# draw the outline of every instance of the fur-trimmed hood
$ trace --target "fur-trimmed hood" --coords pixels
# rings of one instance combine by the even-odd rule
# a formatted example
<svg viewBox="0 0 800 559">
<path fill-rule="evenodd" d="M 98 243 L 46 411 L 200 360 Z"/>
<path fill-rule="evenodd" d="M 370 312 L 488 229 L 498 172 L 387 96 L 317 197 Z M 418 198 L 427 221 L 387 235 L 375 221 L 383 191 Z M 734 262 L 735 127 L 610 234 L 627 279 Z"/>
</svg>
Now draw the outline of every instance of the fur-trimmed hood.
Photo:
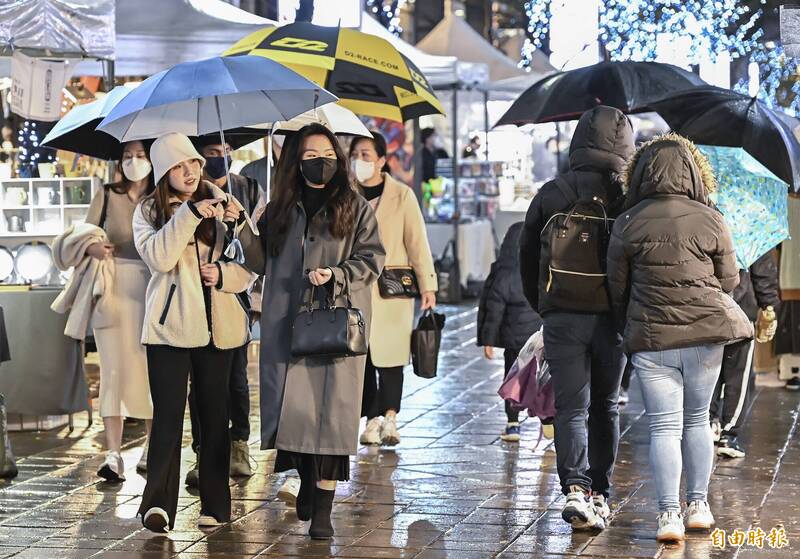
<svg viewBox="0 0 800 559">
<path fill-rule="evenodd" d="M 682 195 L 703 204 L 709 205 L 709 194 L 716 190 L 717 184 L 712 167 L 704 154 L 689 140 L 677 134 L 671 133 L 656 138 L 642 145 L 636 152 L 625 170 L 623 180 L 627 194 L 626 207 L 630 208 L 645 199 L 659 196 Z"/>
</svg>

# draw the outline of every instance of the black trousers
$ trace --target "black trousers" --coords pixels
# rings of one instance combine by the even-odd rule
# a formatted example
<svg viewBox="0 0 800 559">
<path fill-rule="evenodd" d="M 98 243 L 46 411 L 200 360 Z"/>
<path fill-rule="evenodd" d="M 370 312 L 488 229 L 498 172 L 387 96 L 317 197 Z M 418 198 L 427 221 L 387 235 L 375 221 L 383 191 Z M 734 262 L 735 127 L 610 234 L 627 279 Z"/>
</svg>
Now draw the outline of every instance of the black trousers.
<svg viewBox="0 0 800 559">
<path fill-rule="evenodd" d="M 403 366 L 383 368 L 376 368 L 372 361 L 371 354 L 368 354 L 365 372 L 362 403 L 362 417 L 373 418 L 385 415 L 388 410 L 400 411 L 403 388 Z"/>
<path fill-rule="evenodd" d="M 567 495 L 570 486 L 576 485 L 607 496 L 619 441 L 619 424 L 618 395 L 625 363 L 620 337 L 617 333 L 610 315 L 600 315 L 553 312 L 544 317 L 544 342 L 546 358 L 549 362 L 555 395 L 556 415 L 554 421 L 557 468 L 563 491 Z"/>
<path fill-rule="evenodd" d="M 250 434 L 250 398 L 247 367 L 248 361 L 248 345 L 232 350 L 233 355 L 228 394 L 228 406 L 230 418 L 230 440 L 235 441 L 248 441 Z M 201 443 L 200 425 L 197 419 L 196 403 L 193 389 L 190 383 L 189 398 L 190 416 L 192 432 L 192 448 L 196 453 Z"/>
<path fill-rule="evenodd" d="M 754 347 L 755 342 L 751 340 L 745 340 L 725 347 L 721 371 L 710 406 L 710 415 L 720 419 L 723 434 L 733 437 L 738 436 L 738 432 L 744 422 L 749 405 L 750 389 Z"/>
<path fill-rule="evenodd" d="M 142 517 L 152 506 L 164 509 L 169 514 L 170 528 L 174 527 L 180 482 L 180 457 L 188 380 L 191 373 L 197 407 L 197 415 L 204 443 L 200 450 L 200 468 L 203 473 L 200 480 L 201 514 L 208 514 L 223 522 L 230 521 L 231 503 L 229 481 L 230 439 L 229 440 L 227 398 L 219 398 L 227 391 L 233 355 L 233 350 L 218 350 L 211 347 L 189 349 L 149 345 L 147 349 L 148 373 L 154 410 L 147 465 L 147 481 L 139 510 Z"/>
<path fill-rule="evenodd" d="M 519 355 L 519 352 L 511 349 L 505 349 L 504 352 L 505 371 L 504 378 L 508 376 L 511 368 Z M 519 411 L 514 408 L 508 401 L 505 401 L 505 411 L 508 423 L 519 422 Z"/>
</svg>

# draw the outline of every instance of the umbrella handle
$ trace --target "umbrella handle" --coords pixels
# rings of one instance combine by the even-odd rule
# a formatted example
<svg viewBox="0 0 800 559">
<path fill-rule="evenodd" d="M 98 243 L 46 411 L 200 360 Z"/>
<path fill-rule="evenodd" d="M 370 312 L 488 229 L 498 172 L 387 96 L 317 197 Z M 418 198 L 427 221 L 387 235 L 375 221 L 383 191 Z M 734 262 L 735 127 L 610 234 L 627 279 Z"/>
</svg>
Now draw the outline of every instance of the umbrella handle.
<svg viewBox="0 0 800 559">
<path fill-rule="evenodd" d="M 215 106 L 217 114 L 220 133 L 221 143 L 223 147 L 223 156 L 225 171 L 226 182 L 229 191 L 231 190 L 230 185 L 230 172 L 227 159 L 228 159 L 226 149 L 226 142 L 221 117 L 221 112 L 219 102 L 219 96 L 214 96 Z M 233 232 L 233 239 L 238 239 L 238 232 L 234 225 Z"/>
</svg>

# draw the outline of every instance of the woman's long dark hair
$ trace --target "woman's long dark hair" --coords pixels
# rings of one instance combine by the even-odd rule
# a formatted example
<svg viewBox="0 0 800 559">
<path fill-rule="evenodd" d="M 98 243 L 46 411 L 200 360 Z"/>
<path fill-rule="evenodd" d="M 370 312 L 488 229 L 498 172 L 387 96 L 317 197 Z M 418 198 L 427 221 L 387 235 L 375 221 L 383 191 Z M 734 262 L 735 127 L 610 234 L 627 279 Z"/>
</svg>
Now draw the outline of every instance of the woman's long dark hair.
<svg viewBox="0 0 800 559">
<path fill-rule="evenodd" d="M 178 194 L 169 184 L 169 172 L 161 178 L 148 198 L 154 200 L 149 205 L 149 213 L 147 217 L 156 229 L 161 229 L 174 214 L 175 210 L 181 204 L 170 204 L 169 198 Z M 202 220 L 196 231 L 197 237 L 209 246 L 213 246 L 216 229 L 216 219 L 208 218 Z M 206 182 L 201 179 L 196 190 L 190 200 L 194 202 L 214 197 Z"/>
<path fill-rule="evenodd" d="M 122 178 L 120 182 L 110 184 L 109 186 L 111 190 L 118 194 L 126 194 L 131 187 L 132 181 L 129 181 L 125 175 L 121 170 L 122 158 L 122 154 L 120 154 L 120 173 Z M 148 184 L 146 189 L 142 198 L 146 197 L 154 192 L 155 188 L 153 173 L 152 168 L 147 177 Z M 138 140 L 143 144 L 143 148 L 149 162 L 149 151 L 153 141 L 147 140 Z M 122 153 L 124 153 L 124 145 L 123 147 Z"/>
<path fill-rule="evenodd" d="M 358 144 L 365 141 L 371 142 L 379 158 L 382 157 L 386 159 L 388 150 L 386 141 L 383 135 L 379 132 L 375 130 L 371 130 L 372 138 L 366 137 L 357 137 L 352 140 L 349 150 L 349 158 L 352 159 L 356 150 Z M 382 172 L 387 173 L 391 171 L 387 161 L 381 169 Z"/>
<path fill-rule="evenodd" d="M 321 211 L 312 219 L 317 220 L 325 219 L 329 220 L 329 230 L 334 237 L 341 239 L 351 234 L 354 228 L 356 208 L 355 203 L 357 195 L 348 173 L 348 162 L 337 139 L 331 131 L 323 125 L 314 123 L 304 127 L 287 139 L 276 168 L 271 200 L 266 211 L 267 248 L 270 255 L 277 256 L 285 244 L 289 229 L 295 218 L 295 206 L 301 200 L 302 190 L 306 185 L 305 180 L 300 171 L 303 147 L 307 138 L 316 135 L 326 136 L 330 141 L 336 154 L 337 164 L 336 172 L 328 184 L 332 189 L 325 211 Z"/>
</svg>

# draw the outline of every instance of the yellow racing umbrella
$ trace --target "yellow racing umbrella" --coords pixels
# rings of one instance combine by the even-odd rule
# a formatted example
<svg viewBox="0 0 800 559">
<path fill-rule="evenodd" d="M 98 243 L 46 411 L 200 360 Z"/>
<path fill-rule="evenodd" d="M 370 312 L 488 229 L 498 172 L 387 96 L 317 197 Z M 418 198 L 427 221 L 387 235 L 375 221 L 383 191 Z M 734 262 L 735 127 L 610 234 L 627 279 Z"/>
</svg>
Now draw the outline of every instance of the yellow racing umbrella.
<svg viewBox="0 0 800 559">
<path fill-rule="evenodd" d="M 442 106 L 419 68 L 385 39 L 350 28 L 326 27 L 303 22 L 277 27 L 266 27 L 243 38 L 226 51 L 224 55 L 258 55 L 282 63 L 338 96 L 340 104 L 357 114 L 393 120 L 401 122 L 429 114 L 445 114 Z"/>
</svg>

